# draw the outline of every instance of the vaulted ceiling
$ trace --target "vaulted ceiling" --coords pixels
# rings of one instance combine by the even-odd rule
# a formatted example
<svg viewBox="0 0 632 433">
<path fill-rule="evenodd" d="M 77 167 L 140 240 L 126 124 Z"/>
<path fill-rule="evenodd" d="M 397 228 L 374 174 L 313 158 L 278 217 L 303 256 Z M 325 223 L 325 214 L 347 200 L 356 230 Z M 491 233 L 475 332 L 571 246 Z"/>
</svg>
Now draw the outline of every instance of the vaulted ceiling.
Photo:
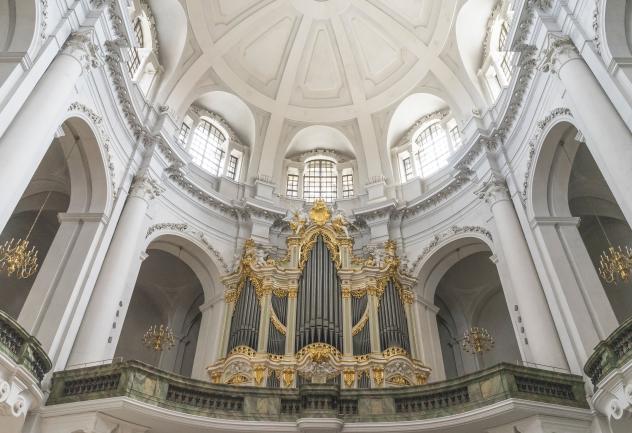
<svg viewBox="0 0 632 433">
<path fill-rule="evenodd" d="M 265 117 L 266 127 L 257 132 L 257 140 L 276 143 L 270 153 L 281 153 L 276 144 L 284 141 L 288 144 L 299 130 L 309 124 L 336 125 L 353 143 L 360 142 L 363 149 L 355 154 L 371 154 L 386 143 L 389 124 L 398 104 L 408 96 L 419 92 L 439 96 L 448 105 L 468 113 L 481 102 L 480 90 L 469 78 L 457 45 L 456 28 L 458 13 L 467 0 L 181 0 L 187 16 L 189 36 L 179 67 L 172 78 L 167 103 L 182 113 L 188 105 L 216 90 L 231 92 Z M 158 22 L 161 39 L 168 38 L 170 22 L 159 16 Z M 414 113 L 407 113 L 408 119 L 426 114 L 424 107 L 415 107 Z M 468 0 L 473 3 L 482 2 L 490 12 L 496 0 Z"/>
</svg>

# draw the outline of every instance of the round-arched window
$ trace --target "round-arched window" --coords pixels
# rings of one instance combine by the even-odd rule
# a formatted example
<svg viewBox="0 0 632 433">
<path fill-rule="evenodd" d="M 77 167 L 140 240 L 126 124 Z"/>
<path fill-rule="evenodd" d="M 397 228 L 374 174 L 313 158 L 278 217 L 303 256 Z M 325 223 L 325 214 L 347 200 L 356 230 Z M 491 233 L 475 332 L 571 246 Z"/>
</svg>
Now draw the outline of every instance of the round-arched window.
<svg viewBox="0 0 632 433">
<path fill-rule="evenodd" d="M 446 132 L 443 126 L 439 121 L 422 130 L 415 139 L 415 147 L 414 151 L 415 161 L 418 167 L 421 177 L 428 177 L 447 165 L 450 157 L 451 151 Z"/>
<path fill-rule="evenodd" d="M 309 202 L 313 202 L 317 199 L 322 199 L 328 202 L 333 202 L 337 197 L 337 177 L 336 164 L 332 161 L 324 159 L 317 159 L 306 162 L 303 180 L 303 199 Z"/>
<path fill-rule="evenodd" d="M 192 157 L 192 162 L 211 174 L 217 177 L 222 170 L 225 161 L 227 142 L 226 136 L 213 124 L 209 121 L 205 119 L 201 119 L 195 130 L 189 151 Z"/>
</svg>

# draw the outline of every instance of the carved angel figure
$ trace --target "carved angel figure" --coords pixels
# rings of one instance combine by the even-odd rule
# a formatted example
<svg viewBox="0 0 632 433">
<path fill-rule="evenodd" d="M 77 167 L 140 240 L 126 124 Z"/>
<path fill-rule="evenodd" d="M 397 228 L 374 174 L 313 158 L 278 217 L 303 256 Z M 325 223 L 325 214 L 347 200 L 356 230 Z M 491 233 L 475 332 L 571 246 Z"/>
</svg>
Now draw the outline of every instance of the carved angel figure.
<svg viewBox="0 0 632 433">
<path fill-rule="evenodd" d="M 299 209 L 291 212 L 288 212 L 287 216 L 282 220 L 289 223 L 289 225 L 294 235 L 298 235 L 305 227 L 307 222 L 308 217 L 303 209 Z"/>
<path fill-rule="evenodd" d="M 341 211 L 338 211 L 331 221 L 332 226 L 334 230 L 338 233 L 344 234 L 345 237 L 349 237 L 349 232 L 348 228 L 349 222 L 345 216 Z"/>
</svg>

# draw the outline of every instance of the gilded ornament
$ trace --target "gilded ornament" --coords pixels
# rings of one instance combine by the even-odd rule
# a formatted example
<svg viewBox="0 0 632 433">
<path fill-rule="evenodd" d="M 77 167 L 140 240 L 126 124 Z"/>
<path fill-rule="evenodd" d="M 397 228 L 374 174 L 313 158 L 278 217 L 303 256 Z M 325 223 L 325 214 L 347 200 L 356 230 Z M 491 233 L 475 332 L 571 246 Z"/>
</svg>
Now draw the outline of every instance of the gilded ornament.
<svg viewBox="0 0 632 433">
<path fill-rule="evenodd" d="M 361 332 L 364 328 L 368 322 L 369 320 L 368 312 L 366 310 L 365 312 L 356 325 L 353 326 L 352 331 L 352 336 L 355 336 Z"/>
<path fill-rule="evenodd" d="M 233 303 L 237 301 L 239 293 L 237 290 L 228 290 L 224 292 L 224 298 L 226 303 Z"/>
<path fill-rule="evenodd" d="M 383 383 L 384 377 L 384 368 L 380 367 L 374 367 L 373 370 L 373 375 L 374 381 L 377 385 L 381 385 Z"/>
<path fill-rule="evenodd" d="M 285 325 L 283 325 L 274 312 L 274 311 L 271 310 L 271 322 L 275 329 L 282 335 L 286 335 L 287 331 L 287 329 Z"/>
<path fill-rule="evenodd" d="M 344 286 L 342 289 L 342 297 L 345 298 L 351 298 L 351 288 L 348 286 Z"/>
<path fill-rule="evenodd" d="M 345 369 L 343 373 L 343 377 L 345 385 L 348 387 L 352 387 L 354 383 L 355 379 L 355 371 L 352 369 Z"/>
<path fill-rule="evenodd" d="M 254 367 L 254 377 L 256 385 L 261 385 L 265 376 L 266 367 L 263 365 L 259 364 Z"/>
<path fill-rule="evenodd" d="M 293 299 L 297 298 L 298 292 L 298 290 L 293 288 L 288 290 L 288 297 L 289 299 Z"/>
<path fill-rule="evenodd" d="M 410 385 L 410 383 L 408 379 L 403 376 L 399 374 L 393 376 L 388 379 L 388 382 L 399 386 L 406 386 Z"/>
<path fill-rule="evenodd" d="M 213 372 L 211 375 L 211 382 L 215 384 L 219 384 L 221 382 L 222 372 L 218 371 L 217 372 Z"/>
<path fill-rule="evenodd" d="M 416 376 L 417 381 L 417 385 L 425 385 L 427 382 L 427 375 L 421 373 L 417 373 Z"/>
<path fill-rule="evenodd" d="M 296 357 L 300 360 L 308 356 L 313 362 L 319 364 L 326 362 L 331 358 L 340 359 L 342 355 L 336 348 L 328 344 L 324 343 L 314 343 L 304 347 L 297 353 Z"/>
<path fill-rule="evenodd" d="M 248 377 L 243 374 L 237 374 L 233 376 L 225 383 L 232 385 L 239 385 L 245 383 L 249 381 Z"/>
<path fill-rule="evenodd" d="M 402 290 L 399 292 L 400 296 L 403 303 L 408 304 L 412 304 L 414 300 L 414 293 L 408 290 Z"/>
<path fill-rule="evenodd" d="M 243 346 L 238 346 L 231 350 L 229 355 L 243 355 L 248 357 L 253 358 L 256 356 L 256 351 L 248 346 L 245 346 L 241 345 Z"/>
<path fill-rule="evenodd" d="M 313 223 L 319 226 L 323 225 L 330 220 L 331 214 L 328 208 L 325 203 L 323 199 L 319 199 L 314 202 L 313 206 L 309 212 L 310 218 Z"/>
<path fill-rule="evenodd" d="M 285 387 L 288 388 L 292 386 L 294 379 L 295 371 L 291 368 L 287 368 L 283 370 L 283 374 L 282 374 Z"/>
<path fill-rule="evenodd" d="M 406 350 L 402 348 L 395 346 L 393 346 L 383 351 L 383 357 L 387 359 L 391 358 L 395 356 L 408 356 L 408 354 Z"/>
</svg>

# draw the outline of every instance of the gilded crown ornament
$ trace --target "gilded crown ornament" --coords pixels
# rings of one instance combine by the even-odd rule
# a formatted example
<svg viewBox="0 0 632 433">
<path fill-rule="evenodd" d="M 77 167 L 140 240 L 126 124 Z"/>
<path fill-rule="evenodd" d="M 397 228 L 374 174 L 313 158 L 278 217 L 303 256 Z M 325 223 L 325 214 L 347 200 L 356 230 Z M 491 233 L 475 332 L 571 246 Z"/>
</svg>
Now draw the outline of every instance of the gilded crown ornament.
<svg viewBox="0 0 632 433">
<path fill-rule="evenodd" d="M 311 221 L 315 224 L 319 226 L 323 225 L 329 221 L 331 217 L 331 213 L 326 205 L 324 200 L 319 199 L 314 202 L 314 206 L 310 209 L 309 214 Z"/>
</svg>

